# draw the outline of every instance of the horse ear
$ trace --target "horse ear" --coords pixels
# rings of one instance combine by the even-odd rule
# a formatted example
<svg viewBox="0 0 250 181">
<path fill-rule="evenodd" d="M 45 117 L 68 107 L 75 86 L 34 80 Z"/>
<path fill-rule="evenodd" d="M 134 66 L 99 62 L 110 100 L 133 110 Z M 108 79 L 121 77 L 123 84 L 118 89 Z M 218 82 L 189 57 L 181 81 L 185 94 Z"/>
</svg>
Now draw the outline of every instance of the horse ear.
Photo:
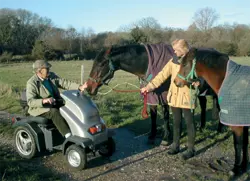
<svg viewBox="0 0 250 181">
<path fill-rule="evenodd" d="M 192 47 L 190 50 L 190 52 L 192 52 L 196 53 L 197 49 L 196 47 Z"/>
<path fill-rule="evenodd" d="M 111 51 L 111 49 L 107 49 L 105 53 L 105 55 L 109 55 Z"/>
<path fill-rule="evenodd" d="M 194 55 L 195 56 L 198 50 L 198 48 L 192 47 L 189 52 L 191 52 L 187 55 L 191 56 Z"/>
<path fill-rule="evenodd" d="M 110 55 L 111 54 L 112 46 L 110 48 L 106 50 L 105 55 Z"/>
</svg>

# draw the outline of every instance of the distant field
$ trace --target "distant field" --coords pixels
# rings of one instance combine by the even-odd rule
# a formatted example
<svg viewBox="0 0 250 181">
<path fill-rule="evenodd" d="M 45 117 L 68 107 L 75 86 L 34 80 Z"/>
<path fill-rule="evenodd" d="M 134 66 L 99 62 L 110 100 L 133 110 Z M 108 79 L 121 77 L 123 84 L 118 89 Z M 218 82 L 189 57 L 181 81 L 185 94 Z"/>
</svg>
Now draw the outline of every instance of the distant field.
<svg viewBox="0 0 250 181">
<path fill-rule="evenodd" d="M 149 120 L 143 120 L 141 117 L 141 110 L 143 106 L 143 103 L 139 94 L 140 93 L 117 93 L 113 92 L 106 95 L 100 95 L 92 99 L 97 103 L 100 110 L 101 115 L 106 121 L 109 126 L 119 126 L 129 124 L 131 123 L 141 125 L 142 122 L 148 124 L 142 124 L 139 132 L 143 132 L 148 131 L 149 125 Z M 25 88 L 26 82 L 32 75 L 32 63 L 18 63 L 14 64 L 0 64 L 0 110 L 5 110 L 11 113 L 20 113 L 21 109 L 18 101 L 19 97 L 19 91 Z M 61 77 L 80 82 L 80 75 L 81 65 L 84 65 L 85 70 L 84 73 L 84 77 L 85 81 L 88 78 L 89 72 L 92 66 L 92 61 L 64 61 L 58 62 L 51 62 L 52 66 L 51 70 L 57 73 Z M 116 85 L 120 83 L 128 82 L 139 86 L 138 78 L 131 74 L 127 73 L 123 71 L 117 71 L 114 78 L 110 84 L 111 87 Z M 242 64 L 250 65 L 250 57 L 231 57 L 231 59 L 236 61 Z M 135 89 L 135 87 L 127 87 L 124 85 L 116 88 L 123 89 Z M 108 91 L 107 87 L 100 88 L 100 92 L 106 92 Z M 208 109 L 212 108 L 211 107 L 211 100 L 209 99 Z M 137 126 L 133 127 L 130 129 L 137 129 Z M 196 112 L 198 115 L 199 111 L 199 107 Z M 145 126 L 145 129 L 142 128 Z"/>
<path fill-rule="evenodd" d="M 240 64 L 247 65 L 249 65 L 250 67 L 250 57 L 230 57 L 231 60 L 235 61 Z"/>
</svg>

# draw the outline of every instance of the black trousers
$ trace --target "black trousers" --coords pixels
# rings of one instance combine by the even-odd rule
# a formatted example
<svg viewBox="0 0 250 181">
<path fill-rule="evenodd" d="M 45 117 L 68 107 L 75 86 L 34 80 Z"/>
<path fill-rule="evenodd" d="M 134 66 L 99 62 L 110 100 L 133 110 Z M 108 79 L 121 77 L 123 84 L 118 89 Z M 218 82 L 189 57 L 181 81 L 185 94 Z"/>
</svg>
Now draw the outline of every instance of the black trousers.
<svg viewBox="0 0 250 181">
<path fill-rule="evenodd" d="M 181 108 L 171 107 L 171 108 L 173 115 L 174 120 L 173 121 L 173 142 L 178 148 L 180 144 L 181 128 L 182 113 L 184 114 L 184 118 L 186 122 L 187 127 L 188 141 L 188 149 L 192 150 L 194 149 L 195 137 L 195 127 L 193 118 L 193 114 L 191 111 L 191 109 L 185 109 Z"/>
<path fill-rule="evenodd" d="M 63 136 L 65 136 L 65 134 L 70 133 L 70 130 L 68 125 L 65 120 L 61 115 L 59 111 L 59 109 L 55 108 L 51 108 L 50 111 L 47 112 L 40 115 L 40 116 L 44 117 L 48 119 L 51 119 L 54 124 L 59 131 L 62 135 Z"/>
</svg>

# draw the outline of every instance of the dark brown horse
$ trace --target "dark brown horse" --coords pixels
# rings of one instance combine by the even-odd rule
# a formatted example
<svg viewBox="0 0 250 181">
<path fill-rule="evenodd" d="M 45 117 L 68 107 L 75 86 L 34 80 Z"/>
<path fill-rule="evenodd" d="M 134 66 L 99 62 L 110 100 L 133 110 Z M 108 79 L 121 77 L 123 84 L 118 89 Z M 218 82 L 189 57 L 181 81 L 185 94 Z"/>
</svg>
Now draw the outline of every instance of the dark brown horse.
<svg viewBox="0 0 250 181">
<path fill-rule="evenodd" d="M 200 49 L 192 48 L 186 56 L 182 59 L 178 76 L 175 79 L 175 84 L 180 87 L 184 86 L 187 82 L 192 81 L 192 77 L 202 77 L 211 87 L 219 97 L 219 101 L 221 109 L 220 118 L 221 122 L 226 125 L 230 126 L 233 132 L 235 155 L 235 161 L 234 166 L 232 172 L 237 175 L 247 170 L 248 160 L 248 130 L 250 113 L 248 105 L 250 102 L 248 98 L 250 93 L 249 89 L 247 89 L 248 85 L 249 77 L 249 73 L 250 67 L 237 64 L 230 60 L 228 56 L 217 51 L 212 49 Z M 243 79 L 240 78 L 240 72 L 243 72 Z"/>
<path fill-rule="evenodd" d="M 96 95 L 99 88 L 103 85 L 107 84 L 114 76 L 114 72 L 118 70 L 123 70 L 131 73 L 137 76 L 141 79 L 146 79 L 145 75 L 146 75 L 148 69 L 149 63 L 149 57 L 146 49 L 144 45 L 127 45 L 125 46 L 113 47 L 108 49 L 102 50 L 97 56 L 94 61 L 92 69 L 89 76 L 88 82 L 88 86 L 87 90 L 89 94 Z M 157 105 L 150 105 L 151 125 L 151 133 L 148 139 L 154 139 L 156 135 L 156 127 L 157 109 Z M 163 104 L 164 120 L 164 132 L 165 132 L 164 136 L 167 140 L 170 139 L 169 113 L 169 107 L 167 104 Z M 199 96 L 200 103 L 201 107 L 201 127 L 204 128 L 206 120 L 206 96 Z M 174 52 L 170 50 L 171 58 L 174 56 Z M 172 45 L 168 45 L 168 49 L 172 49 Z M 170 84 L 170 79 L 166 83 L 166 84 Z M 164 65 L 170 60 L 167 59 Z M 203 90 L 205 86 L 201 88 Z M 221 129 L 220 125 L 218 129 Z M 209 89 L 208 84 L 207 87 Z"/>
</svg>

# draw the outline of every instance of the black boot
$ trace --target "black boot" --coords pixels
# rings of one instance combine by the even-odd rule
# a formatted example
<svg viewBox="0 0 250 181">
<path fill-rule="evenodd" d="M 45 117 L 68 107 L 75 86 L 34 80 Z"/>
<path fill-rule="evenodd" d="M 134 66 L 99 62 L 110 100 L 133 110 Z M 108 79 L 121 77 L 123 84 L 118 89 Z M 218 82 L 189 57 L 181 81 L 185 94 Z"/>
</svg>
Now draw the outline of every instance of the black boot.
<svg viewBox="0 0 250 181">
<path fill-rule="evenodd" d="M 169 146 L 171 143 L 172 141 L 171 134 L 172 136 L 169 124 L 169 120 L 165 120 L 164 123 L 163 128 L 164 126 L 164 131 L 161 143 L 161 145 L 165 146 Z"/>
<path fill-rule="evenodd" d="M 194 156 L 195 156 L 195 150 L 193 149 L 188 149 L 181 155 L 181 159 L 184 160 L 186 160 Z"/>
<path fill-rule="evenodd" d="M 156 137 L 157 128 L 156 127 L 157 111 L 157 106 L 151 105 L 150 107 L 151 123 L 151 131 L 148 137 L 148 142 L 146 143 L 150 144 L 154 144 Z"/>
<path fill-rule="evenodd" d="M 188 148 L 181 156 L 181 159 L 186 160 L 194 156 L 195 154 L 194 146 L 195 142 L 195 128 L 193 119 L 189 116 L 186 121 L 187 123 L 187 128 L 188 140 L 187 144 Z"/>
<path fill-rule="evenodd" d="M 169 155 L 173 155 L 178 154 L 180 150 L 179 145 L 180 144 L 173 143 L 170 147 L 168 152 L 167 152 Z"/>
<path fill-rule="evenodd" d="M 179 153 L 180 149 L 179 147 L 180 145 L 181 126 L 181 115 L 182 113 L 180 108 L 176 108 L 172 107 L 173 114 L 174 118 L 173 125 L 173 142 L 169 149 L 168 153 L 169 155 L 173 155 Z"/>
</svg>

